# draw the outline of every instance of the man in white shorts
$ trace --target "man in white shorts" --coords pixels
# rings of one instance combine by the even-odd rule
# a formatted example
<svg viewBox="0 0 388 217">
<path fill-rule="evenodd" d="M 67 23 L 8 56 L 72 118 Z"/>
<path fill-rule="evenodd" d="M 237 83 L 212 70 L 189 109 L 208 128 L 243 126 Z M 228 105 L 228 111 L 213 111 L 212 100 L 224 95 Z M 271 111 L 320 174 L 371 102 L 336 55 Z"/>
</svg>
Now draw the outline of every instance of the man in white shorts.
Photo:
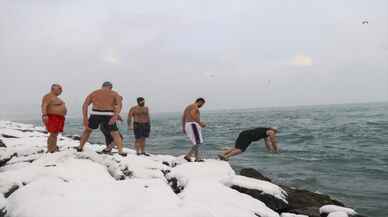
<svg viewBox="0 0 388 217">
<path fill-rule="evenodd" d="M 191 158 L 194 153 L 195 161 L 196 162 L 200 162 L 204 161 L 199 158 L 199 146 L 203 143 L 203 139 L 201 131 L 202 128 L 207 127 L 204 123 L 200 121 L 200 113 L 199 109 L 205 104 L 205 100 L 203 98 L 199 98 L 192 104 L 188 105 L 185 109 L 183 113 L 182 120 L 182 129 L 184 134 L 189 138 L 193 145 L 193 146 L 186 156 L 183 158 L 189 162 L 191 162 Z"/>
</svg>

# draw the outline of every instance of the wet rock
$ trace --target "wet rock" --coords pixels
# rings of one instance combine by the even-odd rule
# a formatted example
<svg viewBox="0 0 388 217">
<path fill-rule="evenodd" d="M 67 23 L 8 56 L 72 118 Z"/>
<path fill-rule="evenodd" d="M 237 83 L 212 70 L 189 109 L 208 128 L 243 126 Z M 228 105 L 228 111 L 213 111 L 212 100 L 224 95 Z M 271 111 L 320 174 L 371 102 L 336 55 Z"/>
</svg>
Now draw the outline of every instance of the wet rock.
<svg viewBox="0 0 388 217">
<path fill-rule="evenodd" d="M 270 208 L 275 211 L 279 212 L 287 208 L 287 203 L 286 203 L 282 200 L 277 198 L 272 195 L 266 194 L 256 189 L 250 189 L 234 185 L 231 187 L 241 193 L 247 194 L 254 198 L 259 200 L 266 204 L 266 206 Z"/>
<path fill-rule="evenodd" d="M 330 196 L 311 192 L 306 190 L 292 188 L 284 185 L 278 185 L 287 192 L 287 198 L 288 204 L 277 198 L 271 195 L 264 194 L 258 190 L 252 189 L 248 189 L 237 186 L 232 186 L 232 188 L 239 191 L 239 192 L 247 194 L 265 203 L 269 207 L 274 210 L 280 213 L 283 212 L 288 212 L 298 214 L 302 214 L 307 215 L 311 217 L 320 217 L 319 208 L 325 205 L 331 204 L 334 205 L 343 206 L 345 205 L 341 202 L 331 198 Z M 266 181 L 270 181 L 270 178 L 266 177 L 256 170 L 252 168 L 247 168 L 240 171 L 240 175 L 248 177 Z"/>
<path fill-rule="evenodd" d="M 270 178 L 263 175 L 259 172 L 256 170 L 252 168 L 244 168 L 240 171 L 240 175 L 247 177 L 248 177 L 261 180 L 266 181 L 272 182 L 272 180 Z"/>
<path fill-rule="evenodd" d="M 344 206 L 344 204 L 343 203 L 333 199 L 330 196 L 311 192 L 306 190 L 290 188 L 290 187 L 282 185 L 279 186 L 286 191 L 288 195 L 287 197 L 288 205 L 287 209 L 283 211 L 287 211 L 299 209 L 311 207 L 321 207 L 325 205 L 331 204 L 340 206 Z"/>
<path fill-rule="evenodd" d="M 310 217 L 320 217 L 319 211 L 319 207 L 306 207 L 304 208 L 296 209 L 288 211 L 288 212 L 301 215 L 306 215 Z"/>
</svg>

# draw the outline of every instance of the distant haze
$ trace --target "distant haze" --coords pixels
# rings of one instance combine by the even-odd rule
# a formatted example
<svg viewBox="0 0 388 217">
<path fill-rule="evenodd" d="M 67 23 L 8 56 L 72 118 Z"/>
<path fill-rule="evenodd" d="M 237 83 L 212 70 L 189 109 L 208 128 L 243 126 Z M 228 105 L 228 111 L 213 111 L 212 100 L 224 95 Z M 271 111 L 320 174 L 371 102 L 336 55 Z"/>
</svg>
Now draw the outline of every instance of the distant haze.
<svg viewBox="0 0 388 217">
<path fill-rule="evenodd" d="M 48 92 L 50 84 L 54 82 L 62 84 L 64 88 L 63 97 L 72 115 L 80 114 L 82 102 L 87 94 L 100 87 L 103 81 L 109 80 L 125 99 L 125 112 L 134 103 L 137 96 L 144 96 L 154 112 L 179 111 L 198 96 L 204 97 L 209 101 L 204 109 L 248 108 L 257 107 L 388 101 L 388 1 L 340 0 L 321 1 L 301 0 L 285 1 L 229 0 L 145 1 L 71 0 L 2 0 L 0 10 L 0 116 L 10 113 L 38 114 L 41 97 Z"/>
</svg>

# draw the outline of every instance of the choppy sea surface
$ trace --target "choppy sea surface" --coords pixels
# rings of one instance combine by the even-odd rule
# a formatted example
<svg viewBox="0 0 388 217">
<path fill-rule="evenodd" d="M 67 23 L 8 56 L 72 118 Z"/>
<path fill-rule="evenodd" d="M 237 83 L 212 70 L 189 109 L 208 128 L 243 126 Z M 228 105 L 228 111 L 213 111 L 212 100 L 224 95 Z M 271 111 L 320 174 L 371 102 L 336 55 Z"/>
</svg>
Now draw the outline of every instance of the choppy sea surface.
<svg viewBox="0 0 388 217">
<path fill-rule="evenodd" d="M 281 183 L 331 195 L 337 199 L 354 208 L 362 214 L 377 217 L 388 217 L 388 103 L 374 103 L 372 104 L 356 104 L 294 107 L 220 111 L 202 112 L 202 118 L 209 126 L 203 130 L 205 143 L 201 148 L 203 157 L 214 158 L 222 149 L 232 146 L 240 131 L 254 127 L 265 126 L 276 126 L 279 130 L 278 138 L 281 150 L 281 154 L 273 154 L 266 152 L 263 141 L 252 144 L 245 153 L 234 158 L 230 161 L 234 168 L 252 167 L 273 178 L 276 183 Z M 181 113 L 164 113 L 152 115 L 152 132 L 146 147 L 147 151 L 154 153 L 182 155 L 191 147 L 187 139 L 182 135 L 180 125 Z M 65 133 L 70 135 L 82 133 L 81 119 L 67 118 Z M 121 131 L 125 136 L 126 145 L 132 147 L 134 140 L 132 132 L 128 132 L 125 122 L 120 125 Z M 90 140 L 97 143 L 104 143 L 101 132 L 95 132 Z M 40 119 L 33 120 L 16 120 L 18 121 L 40 125 Z"/>
</svg>

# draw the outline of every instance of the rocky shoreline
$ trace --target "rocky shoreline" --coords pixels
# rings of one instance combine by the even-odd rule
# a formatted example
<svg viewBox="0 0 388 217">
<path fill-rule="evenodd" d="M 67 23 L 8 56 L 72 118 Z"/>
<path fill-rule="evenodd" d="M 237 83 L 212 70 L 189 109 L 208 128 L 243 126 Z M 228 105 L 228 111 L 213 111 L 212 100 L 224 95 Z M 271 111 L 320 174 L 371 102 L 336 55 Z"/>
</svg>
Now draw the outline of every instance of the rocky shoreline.
<svg viewBox="0 0 388 217">
<path fill-rule="evenodd" d="M 202 163 L 186 163 L 182 156 L 154 155 L 147 157 L 141 157 L 134 155 L 133 150 L 127 149 L 129 156 L 124 158 L 117 155 L 100 155 L 95 153 L 104 147 L 90 144 L 85 152 L 79 154 L 72 148 L 77 145 L 77 137 L 60 137 L 61 152 L 50 154 L 45 153 L 45 141 L 47 135 L 43 128 L 6 121 L 0 121 L 0 217 L 46 217 L 122 216 L 153 216 L 222 217 L 226 216 L 235 217 L 257 216 L 262 217 L 301 217 L 305 216 L 316 217 L 340 217 L 344 216 L 365 217 L 346 207 L 343 203 L 325 195 L 274 183 L 270 178 L 251 168 L 242 169 L 238 176 L 227 162 L 209 159 Z M 55 204 L 43 211 L 41 206 L 50 206 L 47 202 Z M 147 204 L 147 207 L 139 207 L 131 203 Z M 106 199 L 115 201 L 106 205 Z M 105 204 L 104 210 L 98 204 Z"/>
</svg>

